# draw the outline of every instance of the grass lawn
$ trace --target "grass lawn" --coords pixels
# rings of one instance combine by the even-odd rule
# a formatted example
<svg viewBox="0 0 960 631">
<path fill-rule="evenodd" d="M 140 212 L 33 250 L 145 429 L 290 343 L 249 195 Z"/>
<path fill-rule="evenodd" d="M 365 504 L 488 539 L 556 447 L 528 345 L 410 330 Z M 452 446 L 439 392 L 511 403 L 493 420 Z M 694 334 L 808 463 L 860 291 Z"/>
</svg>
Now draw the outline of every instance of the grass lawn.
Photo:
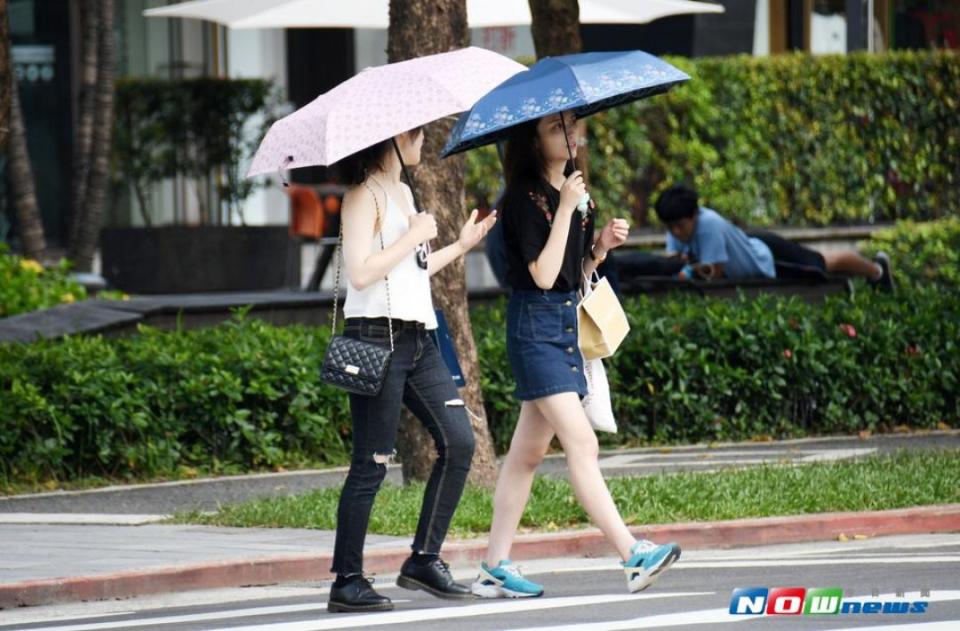
<svg viewBox="0 0 960 631">
<path fill-rule="evenodd" d="M 792 466 L 770 465 L 709 473 L 677 473 L 610 479 L 609 488 L 627 523 L 636 525 L 688 521 L 703 521 L 840 511 L 866 511 L 960 502 L 960 449 L 925 452 L 902 452 L 833 463 Z M 296 496 L 253 501 L 225 507 L 215 514 L 185 513 L 175 516 L 174 522 L 225 526 L 335 529 L 339 487 Z M 537 476 L 520 529 L 546 531 L 588 526 L 588 518 L 576 501 L 569 482 Z M 411 536 L 416 526 L 424 485 L 414 484 L 404 487 L 385 485 L 378 495 L 371 518 L 370 533 Z M 492 514 L 492 491 L 477 487 L 467 487 L 449 533 L 456 538 L 487 534 Z"/>
</svg>

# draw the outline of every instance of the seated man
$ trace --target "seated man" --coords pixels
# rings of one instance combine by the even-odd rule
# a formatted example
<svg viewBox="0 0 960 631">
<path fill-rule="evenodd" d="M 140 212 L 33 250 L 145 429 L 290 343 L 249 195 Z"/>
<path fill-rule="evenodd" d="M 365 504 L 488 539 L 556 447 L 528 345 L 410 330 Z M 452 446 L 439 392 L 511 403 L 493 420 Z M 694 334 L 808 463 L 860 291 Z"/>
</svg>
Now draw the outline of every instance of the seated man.
<svg viewBox="0 0 960 631">
<path fill-rule="evenodd" d="M 698 276 L 708 279 L 775 278 L 778 263 L 794 269 L 806 268 L 832 274 L 836 273 L 863 277 L 876 286 L 889 291 L 893 288 L 889 259 L 885 253 L 879 253 L 873 262 L 852 250 L 831 250 L 822 253 L 795 243 L 769 232 L 746 233 L 713 210 L 699 206 L 697 192 L 684 186 L 675 185 L 664 191 L 655 204 L 656 214 L 668 228 L 667 241 L 667 253 L 682 257 L 688 263 L 679 273 L 680 278 L 692 278 Z"/>
</svg>

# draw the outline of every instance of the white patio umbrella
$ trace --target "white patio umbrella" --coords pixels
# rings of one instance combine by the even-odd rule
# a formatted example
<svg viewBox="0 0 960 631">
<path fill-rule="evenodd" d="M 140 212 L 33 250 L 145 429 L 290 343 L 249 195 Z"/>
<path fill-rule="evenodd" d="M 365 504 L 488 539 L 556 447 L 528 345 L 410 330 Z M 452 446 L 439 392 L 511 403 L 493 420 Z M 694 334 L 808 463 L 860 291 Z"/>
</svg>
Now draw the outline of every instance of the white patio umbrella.
<svg viewBox="0 0 960 631">
<path fill-rule="evenodd" d="M 193 0 L 188 2 L 146 10 L 143 15 L 150 17 L 174 17 L 207 20 L 235 29 L 331 27 L 386 29 L 389 22 L 389 0 Z M 607 24 L 641 24 L 672 15 L 703 13 L 724 13 L 723 5 L 690 0 L 580 0 L 580 23 Z M 486 27 L 530 25 L 531 17 L 527 0 L 467 0 L 468 24 L 472 27 Z"/>
</svg>

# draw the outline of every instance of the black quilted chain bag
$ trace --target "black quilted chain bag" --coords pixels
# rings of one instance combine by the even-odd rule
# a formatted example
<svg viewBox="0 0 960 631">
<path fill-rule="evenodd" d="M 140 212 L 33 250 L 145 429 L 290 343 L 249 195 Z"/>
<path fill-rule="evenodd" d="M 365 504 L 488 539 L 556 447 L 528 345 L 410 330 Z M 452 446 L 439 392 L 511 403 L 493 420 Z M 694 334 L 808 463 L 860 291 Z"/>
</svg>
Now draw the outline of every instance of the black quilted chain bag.
<svg viewBox="0 0 960 631">
<path fill-rule="evenodd" d="M 390 348 L 336 334 L 337 314 L 341 273 L 343 262 L 343 235 L 342 222 L 338 242 L 338 262 L 337 266 L 331 330 L 333 334 L 325 354 L 321 368 L 321 380 L 325 383 L 359 395 L 375 396 L 381 392 L 394 349 L 394 342 L 388 277 L 385 277 Z M 380 248 L 384 250 L 383 227 L 377 195 L 367 186 L 374 198 L 377 214 L 377 222 L 380 226 Z"/>
</svg>

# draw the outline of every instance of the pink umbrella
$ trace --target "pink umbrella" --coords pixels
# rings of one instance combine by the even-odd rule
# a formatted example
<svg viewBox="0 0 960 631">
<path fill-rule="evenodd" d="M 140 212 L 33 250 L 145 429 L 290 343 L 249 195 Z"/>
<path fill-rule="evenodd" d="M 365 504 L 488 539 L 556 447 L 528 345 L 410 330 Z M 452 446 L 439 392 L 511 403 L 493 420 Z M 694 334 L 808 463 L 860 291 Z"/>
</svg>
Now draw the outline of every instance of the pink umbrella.
<svg viewBox="0 0 960 631">
<path fill-rule="evenodd" d="M 524 66 L 501 55 L 481 48 L 471 47 L 367 69 L 318 97 L 309 104 L 274 123 L 261 143 L 248 172 L 249 177 L 282 169 L 331 164 L 346 156 L 411 129 L 470 109 L 481 96 L 518 72 L 525 70 Z"/>
</svg>

